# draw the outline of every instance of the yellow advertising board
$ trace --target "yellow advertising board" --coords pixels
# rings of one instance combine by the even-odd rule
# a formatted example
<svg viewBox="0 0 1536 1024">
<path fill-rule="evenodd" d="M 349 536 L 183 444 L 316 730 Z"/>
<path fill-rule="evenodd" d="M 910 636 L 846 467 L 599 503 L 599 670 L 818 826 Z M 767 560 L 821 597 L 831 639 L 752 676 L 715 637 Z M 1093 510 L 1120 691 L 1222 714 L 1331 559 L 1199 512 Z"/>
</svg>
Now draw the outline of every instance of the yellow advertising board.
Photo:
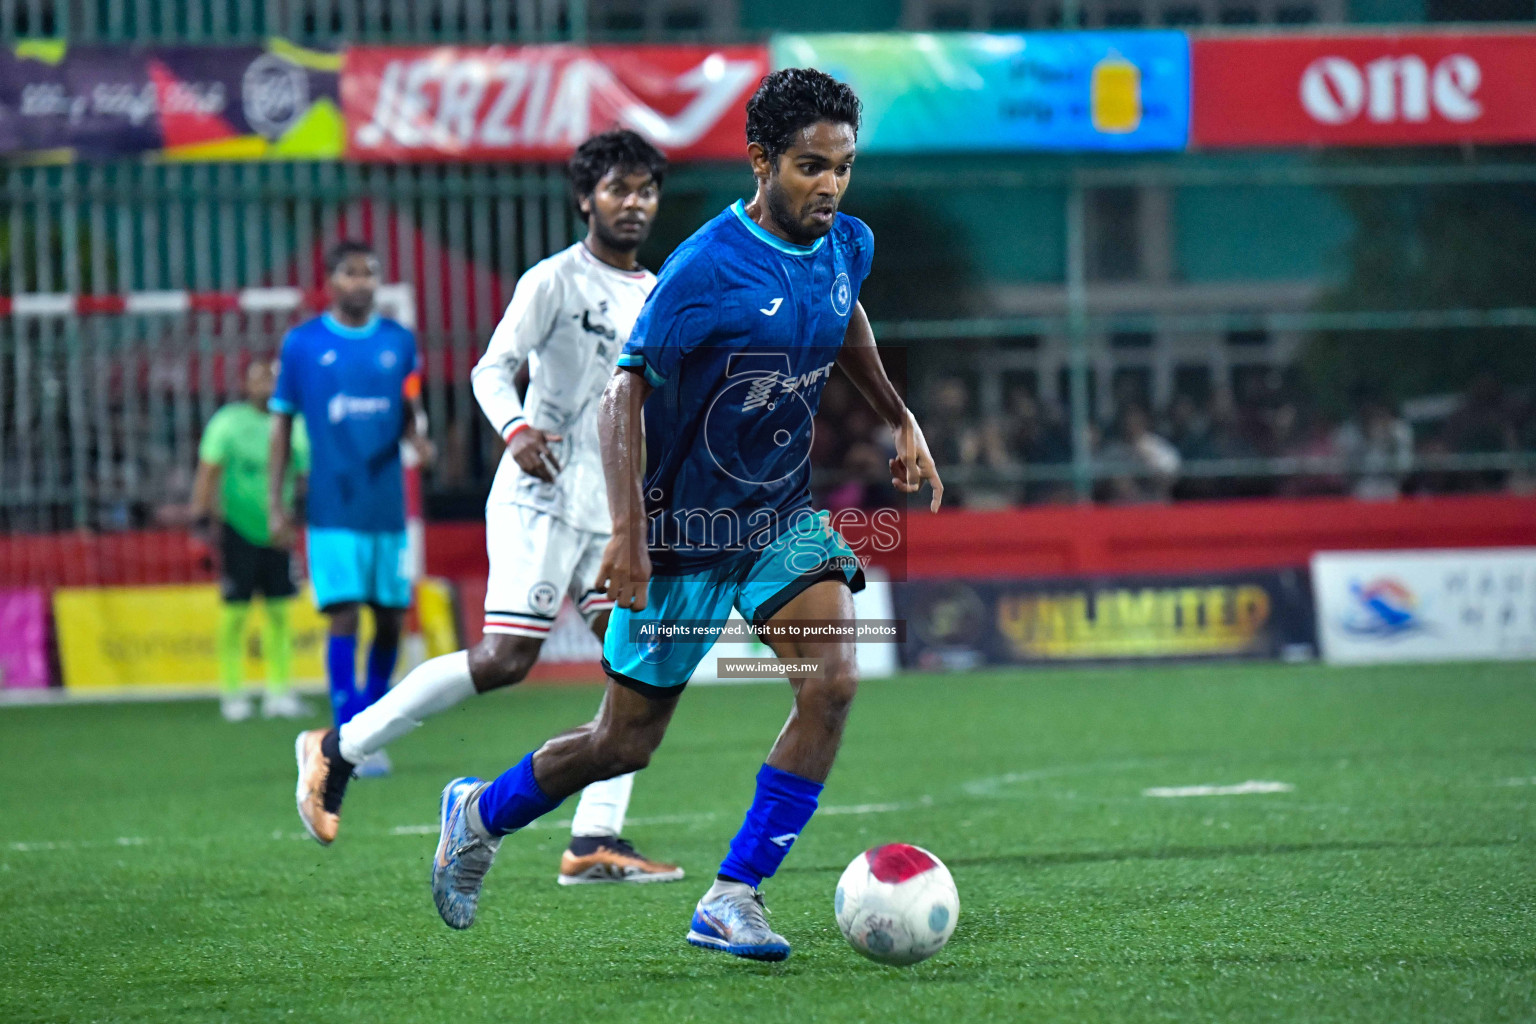
<svg viewBox="0 0 1536 1024">
<path fill-rule="evenodd" d="M 63 588 L 54 593 L 54 612 L 64 685 L 72 690 L 95 691 L 128 687 L 173 687 L 206 688 L 215 684 L 218 677 L 215 643 L 220 607 L 217 588 L 212 584 L 135 587 Z M 326 624 L 306 590 L 289 604 L 295 681 L 323 681 Z M 417 595 L 423 635 L 429 656 L 460 647 L 451 593 L 446 581 L 431 579 L 417 583 Z M 261 607 L 254 601 L 243 639 L 244 677 L 257 682 L 266 676 L 261 657 Z M 364 613 L 364 639 L 372 629 Z"/>
</svg>

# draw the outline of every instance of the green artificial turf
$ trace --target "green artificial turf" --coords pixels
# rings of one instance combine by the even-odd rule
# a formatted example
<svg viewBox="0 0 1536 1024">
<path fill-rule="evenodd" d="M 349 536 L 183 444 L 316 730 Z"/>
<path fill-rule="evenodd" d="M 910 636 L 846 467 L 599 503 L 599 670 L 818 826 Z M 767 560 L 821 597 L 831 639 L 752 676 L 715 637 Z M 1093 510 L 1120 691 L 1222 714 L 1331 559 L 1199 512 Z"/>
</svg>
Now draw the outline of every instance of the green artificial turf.
<svg viewBox="0 0 1536 1024">
<path fill-rule="evenodd" d="M 786 686 L 695 688 L 684 699 L 666 743 L 636 785 L 629 834 L 643 849 L 686 866 L 685 882 L 644 887 L 556 887 L 563 822 L 541 822 L 503 843 L 473 930 L 456 934 L 440 924 L 427 889 L 438 791 L 455 774 L 496 774 L 552 732 L 590 717 L 596 688 L 528 689 L 478 698 L 394 745 L 395 776 L 352 784 L 338 843 L 324 850 L 303 836 L 293 808 L 292 725 L 221 722 L 212 702 L 0 708 L 0 1021 L 580 1022 L 1051 1021 L 1510 1021 L 1536 1018 L 1536 670 L 1515 664 L 1355 669 L 1266 665 L 916 676 L 865 685 L 819 814 L 766 890 L 774 924 L 796 947 L 787 964 L 752 964 L 685 945 L 688 918 L 748 803 L 753 776 L 789 708 Z M 841 941 L 830 909 L 836 877 L 858 851 L 887 841 L 913 841 L 939 854 L 954 872 L 963 909 L 954 939 L 931 961 L 906 970 L 867 963 Z M 1292 792 L 1154 799 L 1145 788 L 1283 781 Z"/>
</svg>

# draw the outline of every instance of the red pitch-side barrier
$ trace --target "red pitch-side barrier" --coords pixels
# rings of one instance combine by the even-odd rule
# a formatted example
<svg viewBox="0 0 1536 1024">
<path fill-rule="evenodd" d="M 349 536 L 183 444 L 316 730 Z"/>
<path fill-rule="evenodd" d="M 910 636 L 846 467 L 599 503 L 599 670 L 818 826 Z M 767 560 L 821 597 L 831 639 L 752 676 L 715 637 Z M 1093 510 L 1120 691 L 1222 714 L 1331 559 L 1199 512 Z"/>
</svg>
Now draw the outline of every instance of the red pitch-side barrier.
<svg viewBox="0 0 1536 1024">
<path fill-rule="evenodd" d="M 907 518 L 905 550 L 874 557 L 877 563 L 897 570 L 903 561 L 909 578 L 961 577 L 982 578 L 1261 569 L 1304 565 L 1317 550 L 1523 546 L 1536 544 L 1536 497 L 1482 495 L 1412 499 L 1378 503 L 1336 498 L 1208 502 L 1110 507 L 1055 506 L 994 511 L 916 512 Z M 484 531 L 482 523 L 436 524 L 428 528 L 428 570 L 451 578 L 485 574 Z M 859 550 L 857 532 L 844 526 L 851 543 Z"/>
<path fill-rule="evenodd" d="M 1184 503 L 1164 506 L 1060 507 L 912 514 L 906 522 L 906 549 L 874 558 L 912 577 L 1013 577 L 1227 570 L 1301 566 L 1317 550 L 1536 546 L 1536 497 L 1484 495 L 1414 499 L 1377 503 L 1338 498 Z M 197 581 L 211 578 L 183 532 L 142 531 L 105 534 L 68 533 L 0 537 L 0 586 L 126 585 Z M 467 522 L 427 525 L 427 573 L 456 580 L 485 577 L 484 524 Z M 857 531 L 846 529 L 856 547 Z"/>
</svg>

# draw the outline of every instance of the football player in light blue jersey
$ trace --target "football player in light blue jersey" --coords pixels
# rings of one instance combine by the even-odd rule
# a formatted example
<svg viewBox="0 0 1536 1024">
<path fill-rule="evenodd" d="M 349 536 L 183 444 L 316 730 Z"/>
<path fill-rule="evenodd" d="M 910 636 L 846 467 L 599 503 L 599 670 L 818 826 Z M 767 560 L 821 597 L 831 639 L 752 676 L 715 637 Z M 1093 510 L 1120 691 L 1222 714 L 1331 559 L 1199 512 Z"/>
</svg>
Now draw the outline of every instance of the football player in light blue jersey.
<svg viewBox="0 0 1536 1024">
<path fill-rule="evenodd" d="M 461 929 L 473 923 L 483 878 L 501 841 L 591 782 L 642 768 L 659 745 L 684 687 L 735 607 L 782 659 L 817 661 L 820 670 L 792 680 L 795 708 L 758 775 L 754 800 L 713 885 L 697 905 L 687 938 L 694 945 L 757 960 L 784 960 L 791 946 L 767 926 L 758 885 L 773 874 L 811 818 L 836 753 L 857 684 L 854 637 L 813 641 L 790 637 L 790 622 L 820 629 L 854 620 L 852 592 L 864 584 L 859 561 L 828 520 L 811 506 L 809 453 L 812 423 L 825 382 L 836 367 L 846 373 L 894 433 L 893 485 L 910 494 L 929 481 L 937 511 L 943 490 L 921 431 L 887 377 L 858 294 L 873 258 L 873 235 L 864 223 L 837 212 L 853 167 L 861 107 L 850 88 L 813 69 L 787 69 L 768 74 L 747 106 L 747 141 L 758 193 L 724 211 L 683 244 L 665 264 L 603 398 L 600 433 L 613 528 L 597 580 L 616 604 L 604 641 L 607 696 L 596 720 L 551 740 L 494 781 L 454 779 L 440 801 L 441 835 L 433 870 L 434 901 L 446 924 Z"/>
<path fill-rule="evenodd" d="M 327 312 L 292 329 L 283 342 L 279 378 L 269 406 L 274 415 L 269 462 L 269 516 L 274 536 L 292 538 L 294 523 L 279 497 L 290 454 L 292 417 L 303 414 L 308 428 L 312 455 L 307 508 L 308 561 L 316 604 L 330 621 L 327 668 L 335 720 L 338 726 L 384 695 L 394 670 L 404 614 L 412 599 L 400 441 L 409 440 L 424 463 L 432 458 L 420 405 L 415 337 L 404 325 L 376 313 L 375 295 L 379 282 L 379 261 L 365 243 L 347 241 L 336 245 L 325 259 L 331 303 Z M 364 603 L 372 609 L 375 631 L 362 690 L 355 685 L 359 609 Z M 388 757 L 359 766 L 359 775 L 388 772 Z"/>
</svg>

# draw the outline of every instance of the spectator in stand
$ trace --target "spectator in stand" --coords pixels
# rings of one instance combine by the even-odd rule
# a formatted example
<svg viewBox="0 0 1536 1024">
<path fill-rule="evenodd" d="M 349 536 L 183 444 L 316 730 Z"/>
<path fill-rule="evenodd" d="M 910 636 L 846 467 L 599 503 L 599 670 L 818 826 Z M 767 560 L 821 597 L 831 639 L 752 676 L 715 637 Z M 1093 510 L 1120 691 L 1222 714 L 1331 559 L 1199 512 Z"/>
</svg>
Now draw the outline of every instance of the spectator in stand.
<svg viewBox="0 0 1536 1024">
<path fill-rule="evenodd" d="M 1277 457 L 1307 460 L 1326 460 L 1338 456 L 1333 429 L 1311 405 L 1301 401 L 1286 400 L 1275 409 L 1272 419 L 1272 433 Z M 1344 493 L 1346 481 L 1338 474 L 1324 470 L 1311 471 L 1304 469 L 1295 475 L 1277 478 L 1275 493 L 1286 496 L 1334 495 Z"/>
<path fill-rule="evenodd" d="M 860 440 L 854 442 L 848 449 L 842 465 L 843 481 L 827 493 L 823 501 L 824 506 L 831 511 L 847 509 L 871 509 L 891 507 L 897 505 L 897 494 L 890 485 L 889 461 L 892 456 L 871 442 Z"/>
<path fill-rule="evenodd" d="M 1180 454 L 1172 443 L 1152 431 L 1150 417 L 1145 408 L 1138 404 L 1130 404 L 1122 410 L 1112 439 L 1102 447 L 1100 459 L 1117 474 L 1106 480 L 1107 499 L 1117 502 L 1153 502 L 1169 500 L 1181 463 Z"/>
<path fill-rule="evenodd" d="M 935 379 L 927 391 L 923 423 L 932 425 L 927 439 L 936 464 L 950 466 L 974 465 L 976 449 L 972 436 L 971 399 L 965 381 L 958 377 L 946 376 Z M 951 485 L 945 492 L 946 503 L 958 506 L 965 503 L 964 489 Z"/>
<path fill-rule="evenodd" d="M 1183 460 L 1207 459 L 1216 457 L 1212 420 L 1209 410 L 1193 395 L 1187 392 L 1180 392 L 1174 396 L 1167 411 L 1165 436 L 1176 448 Z"/>
<path fill-rule="evenodd" d="M 1491 373 L 1483 372 L 1473 379 L 1455 411 L 1447 418 L 1442 434 L 1445 446 L 1450 453 L 1471 455 L 1502 454 L 1520 450 L 1515 424 L 1514 402 L 1499 379 Z M 1445 490 L 1490 491 L 1504 489 L 1509 475 L 1500 469 L 1459 474 L 1454 484 L 1447 480 Z"/>
<path fill-rule="evenodd" d="M 1006 450 L 1029 467 L 1063 467 L 1071 463 L 1070 439 L 1059 410 L 1045 411 L 1029 387 L 1018 386 L 1010 390 L 1008 397 L 1008 413 L 1005 421 L 1003 442 Z M 1022 499 L 1027 503 L 1053 503 L 1073 500 L 1071 484 L 1064 478 L 1026 482 Z"/>
<path fill-rule="evenodd" d="M 1365 389 L 1356 389 L 1355 414 L 1335 432 L 1335 446 L 1348 463 L 1352 476 L 1349 492 L 1355 497 L 1366 500 L 1387 500 L 1399 497 L 1404 479 L 1411 469 L 1414 452 L 1412 430 L 1380 395 Z"/>
</svg>

